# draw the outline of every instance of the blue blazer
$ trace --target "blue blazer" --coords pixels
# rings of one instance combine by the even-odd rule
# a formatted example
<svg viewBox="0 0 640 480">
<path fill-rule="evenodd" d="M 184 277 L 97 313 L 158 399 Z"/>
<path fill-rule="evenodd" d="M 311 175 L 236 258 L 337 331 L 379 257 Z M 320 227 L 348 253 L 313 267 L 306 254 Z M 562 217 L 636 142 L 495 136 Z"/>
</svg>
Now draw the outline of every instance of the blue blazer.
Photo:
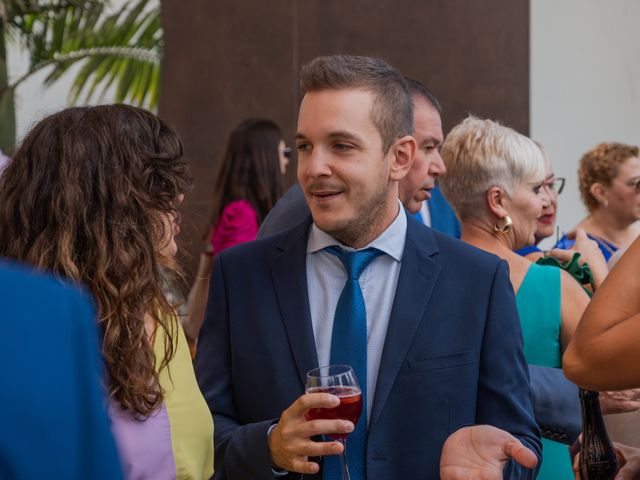
<svg viewBox="0 0 640 480">
<path fill-rule="evenodd" d="M 539 432 L 534 418 L 519 320 L 505 261 L 432 230 L 409 217 L 404 255 L 382 357 L 369 427 L 366 464 L 369 480 L 408 479 L 438 479 L 441 448 L 449 434 L 468 424 L 490 424 L 512 433 L 540 456 Z M 304 390 L 306 372 L 318 366 L 308 301 L 306 273 L 306 249 L 309 219 L 286 232 L 222 252 L 216 259 L 204 324 L 199 337 L 195 364 L 198 381 L 215 418 L 215 475 L 216 479 L 273 479 L 266 440 L 268 429 Z M 534 473 L 514 466 L 506 478 L 534 478 Z M 321 479 L 321 474 L 304 478 Z M 286 478 L 300 478 L 297 473 Z"/>
<path fill-rule="evenodd" d="M 460 238 L 461 232 L 460 223 L 450 205 L 442 193 L 439 187 L 436 186 L 431 192 L 431 197 L 427 203 L 431 220 L 431 227 L 440 232 L 445 233 L 456 238 Z"/>
<path fill-rule="evenodd" d="M 77 289 L 45 275 L 0 260 L 0 295 L 2 307 L 0 333 L 3 343 L 0 353 L 1 388 L 0 401 L 0 478 L 38 479 L 42 478 L 116 480 L 123 477 L 107 417 L 104 392 L 102 388 L 103 372 L 99 354 L 95 314 L 90 299 Z"/>
</svg>

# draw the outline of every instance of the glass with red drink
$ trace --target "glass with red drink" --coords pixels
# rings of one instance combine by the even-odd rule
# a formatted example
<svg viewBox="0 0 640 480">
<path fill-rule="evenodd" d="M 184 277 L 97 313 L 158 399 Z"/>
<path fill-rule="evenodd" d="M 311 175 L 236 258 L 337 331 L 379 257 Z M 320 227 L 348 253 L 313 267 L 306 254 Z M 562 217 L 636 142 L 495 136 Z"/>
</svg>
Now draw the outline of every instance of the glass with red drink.
<svg viewBox="0 0 640 480">
<path fill-rule="evenodd" d="M 340 399 L 340 404 L 334 408 L 320 408 L 310 409 L 305 415 L 306 420 L 325 419 L 333 419 L 348 420 L 355 425 L 359 419 L 362 411 L 363 405 L 362 393 L 353 369 L 347 365 L 331 365 L 312 370 L 307 373 L 306 393 L 329 393 L 336 396 Z M 344 447 L 341 456 L 342 480 L 350 480 L 346 457 L 346 434 L 334 433 L 327 436 L 342 443 Z"/>
</svg>

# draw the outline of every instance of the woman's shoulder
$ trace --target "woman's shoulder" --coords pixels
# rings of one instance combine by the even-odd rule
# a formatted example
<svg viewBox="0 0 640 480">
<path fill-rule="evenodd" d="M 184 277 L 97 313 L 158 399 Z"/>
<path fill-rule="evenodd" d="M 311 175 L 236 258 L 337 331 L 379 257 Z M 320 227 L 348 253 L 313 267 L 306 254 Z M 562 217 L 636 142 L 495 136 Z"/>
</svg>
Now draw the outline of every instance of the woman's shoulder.
<svg viewBox="0 0 640 480">
<path fill-rule="evenodd" d="M 565 234 L 557 241 L 553 248 L 564 249 L 568 249 L 572 247 L 575 242 L 575 240 L 570 239 L 568 235 L 569 234 Z"/>
<path fill-rule="evenodd" d="M 227 204 L 222 210 L 221 219 L 230 219 L 238 217 L 248 217 L 255 218 L 257 214 L 255 209 L 249 201 L 244 199 L 235 200 Z"/>
<path fill-rule="evenodd" d="M 554 292 L 559 295 L 561 288 L 561 280 L 562 270 L 557 267 L 549 265 L 541 265 L 523 258 L 527 262 L 528 262 L 522 274 L 522 279 L 520 284 L 516 291 L 521 297 L 526 291 L 533 292 L 534 298 L 541 291 L 545 291 L 549 293 Z"/>
<path fill-rule="evenodd" d="M 212 233 L 211 242 L 213 250 L 216 254 L 232 246 L 250 241 L 255 239 L 259 230 L 257 215 L 255 210 L 249 201 L 245 200 L 236 200 L 226 205 Z"/>
</svg>

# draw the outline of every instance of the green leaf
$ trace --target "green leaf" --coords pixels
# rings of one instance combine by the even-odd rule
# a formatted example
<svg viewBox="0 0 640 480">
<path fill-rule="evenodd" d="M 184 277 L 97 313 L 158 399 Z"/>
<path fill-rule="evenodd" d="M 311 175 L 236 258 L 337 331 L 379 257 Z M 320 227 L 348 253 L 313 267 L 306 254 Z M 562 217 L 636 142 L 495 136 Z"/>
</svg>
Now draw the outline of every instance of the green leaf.
<svg viewBox="0 0 640 480">
<path fill-rule="evenodd" d="M 115 98 L 117 102 L 123 102 L 126 100 L 127 94 L 133 83 L 135 79 L 134 71 L 135 67 L 135 61 L 131 59 L 126 59 L 124 70 L 118 79 L 118 83 L 116 89 Z"/>
<path fill-rule="evenodd" d="M 68 96 L 74 104 L 81 99 L 88 102 L 98 95 L 103 95 L 116 84 L 116 100 L 127 101 L 150 108 L 155 107 L 159 90 L 160 66 L 162 55 L 162 32 L 159 7 L 149 8 L 150 0 L 135 0 L 111 14 L 105 14 L 105 0 L 12 0 L 11 19 L 8 24 L 30 51 L 31 64 L 27 74 L 15 82 L 19 82 L 44 67 L 52 69 L 45 78 L 45 84 L 50 85 L 63 76 L 72 65 L 81 64 L 80 69 L 74 79 Z"/>
<path fill-rule="evenodd" d="M 95 57 L 88 58 L 74 79 L 72 85 L 69 95 L 72 103 L 76 103 L 83 89 L 87 83 L 87 81 L 97 70 L 102 62 L 104 57 L 98 56 L 93 56 Z"/>
<path fill-rule="evenodd" d="M 150 81 L 152 77 L 152 72 L 155 66 L 145 62 L 142 66 L 142 70 L 140 74 L 140 80 L 137 91 L 134 92 L 135 104 L 139 106 L 144 106 L 145 98 L 146 98 L 150 88 Z"/>
<path fill-rule="evenodd" d="M 155 110 L 157 108 L 159 96 L 160 86 L 160 67 L 159 65 L 153 68 L 149 86 L 149 93 L 150 97 L 149 102 L 149 107 Z"/>
<path fill-rule="evenodd" d="M 103 83 L 108 74 L 118 60 L 118 57 L 110 56 L 104 56 L 99 66 L 96 70 L 93 76 L 93 80 L 91 80 L 91 84 L 87 92 L 85 101 L 88 102 L 94 97 L 97 87 L 102 83 Z"/>
<path fill-rule="evenodd" d="M 72 18 L 68 19 L 73 20 L 73 13 L 72 9 L 67 10 L 65 9 L 58 15 L 53 19 L 52 26 L 52 30 L 51 49 L 56 51 L 60 51 L 64 40 L 65 30 L 67 26 L 67 15 Z"/>
</svg>

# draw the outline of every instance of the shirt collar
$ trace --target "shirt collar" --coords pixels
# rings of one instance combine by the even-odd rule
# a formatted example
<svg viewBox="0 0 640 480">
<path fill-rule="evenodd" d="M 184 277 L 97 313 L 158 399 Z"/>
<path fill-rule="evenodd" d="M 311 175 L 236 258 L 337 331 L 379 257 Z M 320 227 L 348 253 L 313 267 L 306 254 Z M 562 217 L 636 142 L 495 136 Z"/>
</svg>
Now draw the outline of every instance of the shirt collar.
<svg viewBox="0 0 640 480">
<path fill-rule="evenodd" d="M 371 247 L 377 248 L 393 258 L 399 262 L 401 262 L 406 238 L 407 224 L 407 218 L 404 208 L 398 199 L 399 211 L 395 219 L 384 232 L 371 242 L 360 250 Z M 311 224 L 307 247 L 307 253 L 313 253 L 322 250 L 328 246 L 337 245 L 348 251 L 353 251 L 354 249 L 344 245 L 327 233 L 323 231 L 314 223 Z"/>
</svg>

